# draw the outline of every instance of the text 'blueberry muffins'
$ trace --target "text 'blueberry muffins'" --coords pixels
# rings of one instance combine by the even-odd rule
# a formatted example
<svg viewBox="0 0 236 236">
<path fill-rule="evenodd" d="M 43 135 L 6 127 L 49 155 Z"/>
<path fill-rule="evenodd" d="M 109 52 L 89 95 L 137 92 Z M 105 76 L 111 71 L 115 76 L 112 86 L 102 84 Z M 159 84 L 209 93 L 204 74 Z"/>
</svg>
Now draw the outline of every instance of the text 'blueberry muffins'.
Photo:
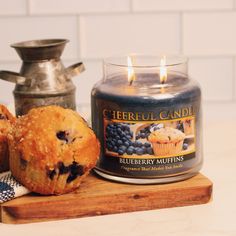
<svg viewBox="0 0 236 236">
<path fill-rule="evenodd" d="M 15 120 L 15 118 L 8 110 L 4 105 L 0 105 L 0 173 L 9 169 L 9 156 L 8 147 L 7 136 L 10 131 L 11 127 Z"/>
<path fill-rule="evenodd" d="M 84 178 L 95 165 L 99 156 L 100 146 L 98 141 L 94 133 L 87 125 L 83 118 L 79 114 L 74 111 L 56 106 L 47 106 L 33 109 L 26 115 L 19 118 L 13 128 L 11 135 L 9 136 L 10 154 L 10 168 L 15 178 L 32 191 L 42 194 L 62 194 L 76 189 Z"/>
</svg>

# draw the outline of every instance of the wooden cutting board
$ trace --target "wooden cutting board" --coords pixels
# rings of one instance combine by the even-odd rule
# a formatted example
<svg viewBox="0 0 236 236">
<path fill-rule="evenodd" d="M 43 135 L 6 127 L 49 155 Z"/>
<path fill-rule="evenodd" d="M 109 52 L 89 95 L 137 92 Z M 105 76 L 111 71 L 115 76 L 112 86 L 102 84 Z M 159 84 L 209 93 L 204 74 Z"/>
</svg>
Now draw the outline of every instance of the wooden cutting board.
<svg viewBox="0 0 236 236">
<path fill-rule="evenodd" d="M 84 217 L 117 213 L 139 211 L 184 206 L 208 203 L 212 195 L 212 182 L 207 178 L 201 174 L 184 181 L 175 183 L 158 185 L 135 185 L 111 182 L 100 178 L 91 174 L 85 180 L 77 191 L 67 194 L 59 196 L 42 196 L 34 194 L 30 194 L 8 202 L 1 205 L 1 221 L 4 223 L 12 223 L 16 224 L 55 220 L 73 218 Z"/>
</svg>

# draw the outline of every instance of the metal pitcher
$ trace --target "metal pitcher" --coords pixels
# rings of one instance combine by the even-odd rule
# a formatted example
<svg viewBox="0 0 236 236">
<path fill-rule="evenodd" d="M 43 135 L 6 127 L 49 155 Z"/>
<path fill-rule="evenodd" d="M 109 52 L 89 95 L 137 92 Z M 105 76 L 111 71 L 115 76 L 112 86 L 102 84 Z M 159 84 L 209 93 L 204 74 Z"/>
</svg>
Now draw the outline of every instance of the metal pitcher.
<svg viewBox="0 0 236 236">
<path fill-rule="evenodd" d="M 84 66 L 82 62 L 70 66 L 65 68 L 60 58 L 65 46 L 68 41 L 67 39 L 44 39 L 42 40 L 36 40 L 17 43 L 11 45 L 17 52 L 23 62 L 19 73 L 7 71 L 0 71 L 0 79 L 15 83 L 16 85 L 13 92 L 15 101 L 15 108 L 17 116 L 25 114 L 32 108 L 35 107 L 50 105 L 57 105 L 75 110 L 76 109 L 75 96 L 75 86 L 70 78 L 79 74 L 84 70 Z"/>
</svg>

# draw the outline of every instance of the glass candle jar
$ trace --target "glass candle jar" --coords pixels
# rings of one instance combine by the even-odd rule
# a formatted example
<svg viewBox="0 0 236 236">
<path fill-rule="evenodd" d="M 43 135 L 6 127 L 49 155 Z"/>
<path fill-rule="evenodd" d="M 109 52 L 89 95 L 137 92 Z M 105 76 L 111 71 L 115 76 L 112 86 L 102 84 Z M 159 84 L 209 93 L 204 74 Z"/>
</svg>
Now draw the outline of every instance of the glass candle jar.
<svg viewBox="0 0 236 236">
<path fill-rule="evenodd" d="M 152 56 L 132 55 L 132 56 L 112 58 L 104 60 L 104 78 L 94 86 L 91 96 L 92 116 L 92 126 L 101 143 L 101 155 L 95 170 L 98 174 L 106 178 L 118 181 L 139 184 L 161 183 L 172 182 L 186 179 L 196 175 L 202 166 L 203 158 L 202 154 L 201 121 L 201 91 L 197 83 L 189 78 L 187 71 L 187 58 L 179 56 L 160 57 Z"/>
</svg>

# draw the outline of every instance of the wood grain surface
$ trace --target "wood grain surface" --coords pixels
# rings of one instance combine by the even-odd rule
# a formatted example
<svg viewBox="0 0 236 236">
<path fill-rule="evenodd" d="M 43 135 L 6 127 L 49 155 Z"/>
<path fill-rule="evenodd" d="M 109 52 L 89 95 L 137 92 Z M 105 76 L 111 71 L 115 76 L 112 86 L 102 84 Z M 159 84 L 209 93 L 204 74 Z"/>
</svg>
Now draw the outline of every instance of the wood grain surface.
<svg viewBox="0 0 236 236">
<path fill-rule="evenodd" d="M 15 224 L 54 220 L 84 217 L 101 215 L 128 212 L 139 211 L 192 205 L 208 203 L 211 199 L 213 183 L 201 173 L 192 178 L 187 180 L 175 183 L 154 185 L 135 185 L 119 183 L 108 181 L 91 174 L 85 180 L 77 191 L 67 194 L 59 196 L 42 196 L 35 194 L 30 194 L 5 203 L 1 205 L 1 221 L 4 223 L 10 223 Z"/>
</svg>

